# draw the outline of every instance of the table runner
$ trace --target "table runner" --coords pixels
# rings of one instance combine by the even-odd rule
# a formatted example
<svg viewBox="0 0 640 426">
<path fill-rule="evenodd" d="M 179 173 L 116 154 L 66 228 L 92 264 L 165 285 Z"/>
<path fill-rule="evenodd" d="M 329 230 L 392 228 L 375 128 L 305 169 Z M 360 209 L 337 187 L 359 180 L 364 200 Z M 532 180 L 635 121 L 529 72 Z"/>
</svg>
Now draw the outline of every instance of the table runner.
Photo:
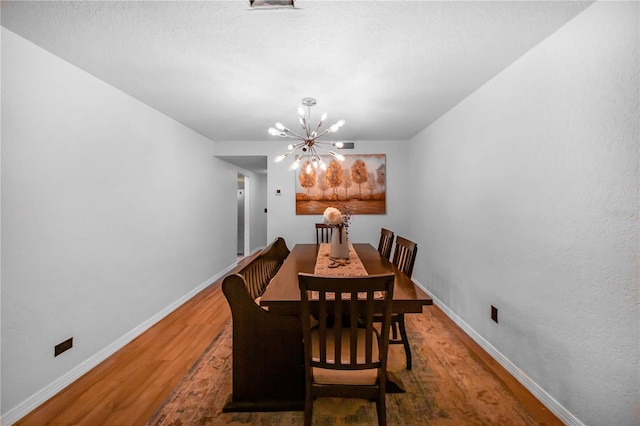
<svg viewBox="0 0 640 426">
<path fill-rule="evenodd" d="M 336 263 L 330 257 L 330 252 L 331 244 L 327 243 L 322 243 L 319 248 L 314 271 L 314 275 L 333 277 L 342 277 L 367 276 L 368 274 L 362 262 L 359 258 L 352 244 L 349 242 L 349 256 L 348 263 L 342 264 L 336 267 L 332 267 L 328 266 Z M 317 300 L 319 297 L 318 291 L 313 291 L 310 298 Z M 383 293 L 376 291 L 374 297 L 377 299 L 383 299 Z M 335 297 L 335 293 L 327 293 L 327 300 L 333 300 Z M 342 299 L 347 301 L 350 295 L 344 294 Z M 365 293 L 360 293 L 358 298 L 365 297 Z"/>
<path fill-rule="evenodd" d="M 327 243 L 322 243 L 319 248 L 314 271 L 314 275 L 327 276 L 366 276 L 368 274 L 351 243 L 349 243 L 349 256 L 348 263 L 335 267 L 328 267 L 336 262 L 330 258 L 330 252 L 331 244 Z"/>
</svg>

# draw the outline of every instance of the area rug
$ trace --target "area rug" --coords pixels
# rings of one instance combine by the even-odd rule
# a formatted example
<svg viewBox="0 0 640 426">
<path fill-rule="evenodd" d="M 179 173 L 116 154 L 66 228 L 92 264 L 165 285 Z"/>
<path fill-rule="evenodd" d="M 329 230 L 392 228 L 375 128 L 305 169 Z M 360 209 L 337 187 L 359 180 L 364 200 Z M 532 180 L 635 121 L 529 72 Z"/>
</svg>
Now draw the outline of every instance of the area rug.
<svg viewBox="0 0 640 426">
<path fill-rule="evenodd" d="M 430 315 L 427 308 L 425 313 L 406 315 L 406 324 L 413 355 L 413 370 L 405 370 L 405 355 L 401 345 L 390 345 L 389 368 L 403 383 L 406 393 L 386 395 L 388 425 L 533 425 L 537 424 L 526 410 L 488 369 L 467 351 L 462 343 L 450 334 L 442 322 Z M 302 412 L 223 413 L 222 409 L 231 391 L 232 362 L 231 345 L 231 322 L 229 322 L 146 424 L 150 426 L 209 425 L 302 425 L 304 416 Z M 365 400 L 320 398 L 314 402 L 314 425 L 377 425 L 375 404 Z"/>
</svg>

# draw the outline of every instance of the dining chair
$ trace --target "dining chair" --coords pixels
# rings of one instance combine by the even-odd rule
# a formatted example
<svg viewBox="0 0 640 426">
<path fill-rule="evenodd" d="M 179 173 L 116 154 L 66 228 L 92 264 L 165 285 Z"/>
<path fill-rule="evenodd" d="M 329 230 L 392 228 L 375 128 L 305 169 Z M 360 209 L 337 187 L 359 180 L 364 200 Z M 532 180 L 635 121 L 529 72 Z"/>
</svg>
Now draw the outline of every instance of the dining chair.
<svg viewBox="0 0 640 426">
<path fill-rule="evenodd" d="M 381 233 L 378 248 L 379 254 L 389 260 L 391 253 L 393 244 L 394 236 L 393 232 L 384 228 L 381 228 Z"/>
<path fill-rule="evenodd" d="M 414 242 L 400 236 L 397 236 L 392 262 L 398 269 L 411 278 L 417 252 L 417 244 Z M 388 344 L 403 344 L 406 358 L 406 369 L 412 370 L 412 358 L 410 346 L 406 331 L 404 314 L 392 314 L 391 324 L 392 336 Z M 399 333 L 400 338 L 397 337 Z"/>
<path fill-rule="evenodd" d="M 299 273 L 298 278 L 301 301 L 301 317 L 302 322 L 305 370 L 305 405 L 304 424 L 308 426 L 312 425 L 313 401 L 317 397 L 358 398 L 376 401 L 378 425 L 386 425 L 386 409 L 385 400 L 387 375 L 386 371 L 393 296 L 394 274 L 373 275 L 353 277 L 330 277 Z M 384 315 L 380 332 L 373 326 L 375 312 Z M 311 313 L 317 318 L 317 325 L 312 326 Z"/>
<path fill-rule="evenodd" d="M 330 243 L 333 228 L 327 224 L 321 223 L 315 223 L 316 233 L 316 244 L 325 243 Z"/>
</svg>

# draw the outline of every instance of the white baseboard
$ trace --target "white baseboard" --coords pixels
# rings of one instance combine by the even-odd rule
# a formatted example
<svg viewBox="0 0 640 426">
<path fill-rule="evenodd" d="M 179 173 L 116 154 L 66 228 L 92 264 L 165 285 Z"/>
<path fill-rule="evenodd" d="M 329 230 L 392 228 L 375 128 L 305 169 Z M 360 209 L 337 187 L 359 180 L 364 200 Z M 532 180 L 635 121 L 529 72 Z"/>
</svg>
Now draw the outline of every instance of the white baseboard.
<svg viewBox="0 0 640 426">
<path fill-rule="evenodd" d="M 238 265 L 236 263 L 229 266 L 222 271 L 211 277 L 183 296 L 109 345 L 50 384 L 40 390 L 0 417 L 0 425 L 9 426 L 13 424 L 92 369 L 164 318 L 204 289 L 221 278 Z"/>
<path fill-rule="evenodd" d="M 499 363 L 540 401 L 563 422 L 567 425 L 574 426 L 586 426 L 581 421 L 570 412 L 526 374 L 471 327 L 436 297 L 431 294 L 425 287 L 414 279 L 417 285 L 430 295 L 436 305 L 467 334 L 489 354 L 493 358 Z"/>
</svg>

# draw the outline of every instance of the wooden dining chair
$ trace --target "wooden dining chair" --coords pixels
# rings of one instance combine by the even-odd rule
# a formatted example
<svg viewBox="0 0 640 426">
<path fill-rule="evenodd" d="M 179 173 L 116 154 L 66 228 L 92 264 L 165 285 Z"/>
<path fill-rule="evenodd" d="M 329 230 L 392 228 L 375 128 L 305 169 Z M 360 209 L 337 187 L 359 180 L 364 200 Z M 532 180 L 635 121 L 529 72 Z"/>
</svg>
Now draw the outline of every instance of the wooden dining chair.
<svg viewBox="0 0 640 426">
<path fill-rule="evenodd" d="M 414 242 L 397 235 L 396 240 L 395 249 L 392 262 L 397 268 L 411 278 L 417 252 L 417 244 Z"/>
<path fill-rule="evenodd" d="M 374 275 L 351 277 L 330 277 L 299 273 L 298 277 L 301 300 L 301 316 L 303 335 L 305 370 L 305 426 L 312 425 L 313 400 L 318 397 L 361 398 L 376 402 L 378 425 L 386 425 L 386 407 L 385 403 L 388 347 L 391 319 L 394 279 L 394 274 Z M 379 333 L 373 325 L 375 312 L 381 312 L 383 316 L 382 328 Z M 311 318 L 312 312 L 317 319 L 317 325 L 312 327 Z"/>
<path fill-rule="evenodd" d="M 316 233 L 316 244 L 325 243 L 330 243 L 333 228 L 327 224 L 321 223 L 315 223 Z"/>
<path fill-rule="evenodd" d="M 391 231 L 381 227 L 381 233 L 378 248 L 379 254 L 389 260 L 391 253 L 393 245 L 394 237 L 394 233 Z"/>
<path fill-rule="evenodd" d="M 417 244 L 414 242 L 400 236 L 397 236 L 392 262 L 398 269 L 411 278 L 417 252 Z M 406 331 L 404 314 L 393 314 L 391 322 L 392 337 L 388 344 L 403 344 L 406 358 L 406 369 L 412 370 L 412 358 L 410 346 Z"/>
</svg>

